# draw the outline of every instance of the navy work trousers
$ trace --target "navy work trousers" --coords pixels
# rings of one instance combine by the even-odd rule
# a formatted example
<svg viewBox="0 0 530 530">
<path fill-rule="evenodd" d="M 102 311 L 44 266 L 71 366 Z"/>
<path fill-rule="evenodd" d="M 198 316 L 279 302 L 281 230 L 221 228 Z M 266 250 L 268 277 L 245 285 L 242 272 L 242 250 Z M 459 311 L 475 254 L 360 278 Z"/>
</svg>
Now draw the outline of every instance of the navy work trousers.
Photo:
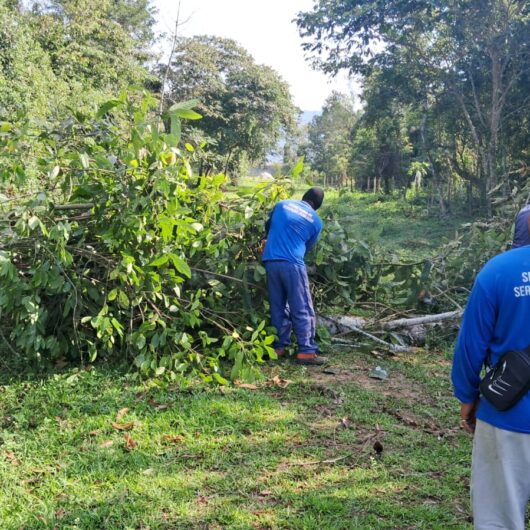
<svg viewBox="0 0 530 530">
<path fill-rule="evenodd" d="M 272 325 L 277 329 L 278 341 L 274 344 L 274 348 L 283 348 L 289 345 L 291 333 L 293 329 L 297 339 L 299 353 L 315 353 L 319 350 L 315 341 L 316 321 L 309 286 L 309 282 L 305 265 L 296 264 L 286 261 L 266 261 L 264 263 L 267 273 L 267 282 Z"/>
</svg>

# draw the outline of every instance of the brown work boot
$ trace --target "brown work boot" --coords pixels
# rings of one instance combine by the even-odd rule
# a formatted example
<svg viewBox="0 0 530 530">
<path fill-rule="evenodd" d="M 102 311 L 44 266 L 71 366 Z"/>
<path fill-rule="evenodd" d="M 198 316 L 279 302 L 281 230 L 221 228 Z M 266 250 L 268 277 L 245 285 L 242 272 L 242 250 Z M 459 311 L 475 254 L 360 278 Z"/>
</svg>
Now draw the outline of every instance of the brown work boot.
<svg viewBox="0 0 530 530">
<path fill-rule="evenodd" d="M 328 359 L 324 357 L 320 356 L 315 353 L 298 353 L 296 359 L 296 364 L 311 366 L 322 366 L 328 363 Z"/>
</svg>

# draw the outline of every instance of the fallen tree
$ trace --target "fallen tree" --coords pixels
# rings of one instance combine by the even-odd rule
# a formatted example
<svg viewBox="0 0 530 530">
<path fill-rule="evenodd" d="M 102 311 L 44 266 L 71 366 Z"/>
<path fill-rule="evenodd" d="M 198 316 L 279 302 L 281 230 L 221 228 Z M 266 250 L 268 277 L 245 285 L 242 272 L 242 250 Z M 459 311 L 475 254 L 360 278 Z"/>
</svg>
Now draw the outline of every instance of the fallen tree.
<svg viewBox="0 0 530 530">
<path fill-rule="evenodd" d="M 325 327 L 332 336 L 343 337 L 348 334 L 353 333 L 363 336 L 395 353 L 409 351 L 416 346 L 424 344 L 428 329 L 442 323 L 453 322 L 456 328 L 456 322 L 462 315 L 462 310 L 449 311 L 440 314 L 424 315 L 385 321 L 379 321 L 356 316 L 343 315 L 339 316 L 318 316 L 318 324 Z M 375 333 L 392 332 L 392 336 L 397 340 L 399 344 L 394 344 L 375 335 Z"/>
<path fill-rule="evenodd" d="M 266 327 L 264 297 L 253 295 L 263 288 L 265 270 L 258 261 L 258 247 L 267 213 L 277 201 L 289 196 L 285 180 L 259 185 L 251 195 L 227 195 L 225 175 L 197 175 L 193 170 L 195 152 L 202 146 L 180 145 L 180 120 L 199 117 L 191 108 L 193 101 L 172 106 L 162 124 L 155 113 L 156 101 L 133 94 L 104 103 L 95 115 L 71 117 L 71 125 L 58 131 L 27 121 L 0 124 L 0 176 L 19 175 L 26 187 L 0 201 L 0 241 L 0 342 L 11 356 L 55 363 L 67 360 L 84 363 L 103 358 L 125 360 L 137 366 L 142 374 L 169 377 L 192 377 L 224 384 L 229 379 L 251 380 L 259 375 L 265 353 L 274 359 L 273 330 Z M 38 164 L 25 153 L 31 140 L 39 150 Z"/>
</svg>

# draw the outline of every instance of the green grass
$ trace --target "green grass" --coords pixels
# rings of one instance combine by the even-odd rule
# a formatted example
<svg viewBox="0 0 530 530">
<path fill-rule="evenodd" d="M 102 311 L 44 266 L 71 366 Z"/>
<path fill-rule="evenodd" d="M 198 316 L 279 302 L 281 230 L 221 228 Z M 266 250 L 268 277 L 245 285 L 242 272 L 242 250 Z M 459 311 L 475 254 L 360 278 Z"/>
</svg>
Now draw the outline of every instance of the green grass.
<svg viewBox="0 0 530 530">
<path fill-rule="evenodd" d="M 410 197 L 407 201 L 397 195 L 387 196 L 377 193 L 351 192 L 345 191 L 341 193 L 332 189 L 327 189 L 323 206 L 319 213 L 324 221 L 338 220 L 351 237 L 381 248 L 386 252 L 398 254 L 401 258 L 414 261 L 423 259 L 433 255 L 444 243 L 454 238 L 457 231 L 463 223 L 474 220 L 457 208 L 451 214 L 441 215 L 437 204 L 429 209 L 426 197 L 418 198 Z M 239 180 L 237 190 L 242 193 L 250 193 L 262 181 L 249 177 Z M 298 182 L 292 198 L 300 199 L 309 186 Z"/>
<path fill-rule="evenodd" d="M 458 429 L 458 405 L 451 395 L 448 352 L 433 351 L 407 356 L 376 358 L 369 351 L 341 350 L 330 352 L 337 374 L 275 362 L 265 367 L 265 380 L 256 390 L 233 387 L 220 390 L 196 388 L 193 392 L 153 381 L 141 384 L 126 372 L 98 365 L 89 370 L 70 369 L 49 375 L 0 379 L 0 526 L 1 530 L 77 529 L 179 529 L 297 529 L 301 530 L 382 529 L 470 529 L 468 491 L 471 439 Z M 355 238 L 378 244 L 407 258 L 432 253 L 445 237 L 450 237 L 462 219 L 442 220 L 422 208 L 372 195 L 328 193 L 322 216 L 341 220 Z M 379 364 L 389 370 L 390 380 L 381 383 L 368 377 L 369 370 Z M 280 386 L 273 383 L 275 377 L 291 382 Z"/>
<path fill-rule="evenodd" d="M 386 196 L 358 192 L 341 194 L 328 190 L 322 212 L 324 219 L 336 219 L 347 228 L 349 234 L 353 237 L 371 244 L 379 245 L 389 252 L 398 253 L 405 258 L 414 260 L 430 256 L 446 241 L 453 238 L 461 224 L 471 219 L 460 212 L 443 217 L 437 208 L 429 209 L 421 201 L 413 202 Z"/>
<path fill-rule="evenodd" d="M 0 516 L 3 529 L 218 529 L 345 529 L 466 528 L 470 440 L 456 429 L 458 414 L 448 383 L 448 362 L 442 354 L 424 354 L 419 357 L 377 360 L 360 351 L 332 353 L 339 375 L 327 375 L 319 369 L 303 369 L 284 362 L 265 368 L 269 381 L 275 376 L 293 381 L 284 388 L 264 383 L 256 390 L 228 388 L 223 391 L 197 390 L 193 393 L 161 385 L 136 383 L 126 374 L 98 367 L 85 372 L 72 370 L 40 380 L 10 382 L 2 386 L 0 446 Z M 388 382 L 377 382 L 366 377 L 370 367 L 381 363 L 391 372 Z M 120 409 L 129 408 L 118 424 L 133 423 L 129 431 L 120 431 L 112 425 Z M 373 449 L 376 440 L 384 449 L 379 456 Z M 126 434 L 135 442 L 127 449 Z"/>
</svg>

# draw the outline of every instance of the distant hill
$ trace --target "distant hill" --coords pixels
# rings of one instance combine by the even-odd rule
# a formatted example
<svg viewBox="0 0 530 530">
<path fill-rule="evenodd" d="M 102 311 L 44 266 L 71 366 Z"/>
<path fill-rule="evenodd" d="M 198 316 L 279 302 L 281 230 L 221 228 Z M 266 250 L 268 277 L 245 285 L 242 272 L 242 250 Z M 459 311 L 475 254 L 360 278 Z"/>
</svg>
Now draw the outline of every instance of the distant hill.
<svg viewBox="0 0 530 530">
<path fill-rule="evenodd" d="M 321 111 L 302 111 L 302 112 L 299 119 L 299 124 L 304 125 L 310 123 L 314 117 L 321 114 Z"/>
</svg>

